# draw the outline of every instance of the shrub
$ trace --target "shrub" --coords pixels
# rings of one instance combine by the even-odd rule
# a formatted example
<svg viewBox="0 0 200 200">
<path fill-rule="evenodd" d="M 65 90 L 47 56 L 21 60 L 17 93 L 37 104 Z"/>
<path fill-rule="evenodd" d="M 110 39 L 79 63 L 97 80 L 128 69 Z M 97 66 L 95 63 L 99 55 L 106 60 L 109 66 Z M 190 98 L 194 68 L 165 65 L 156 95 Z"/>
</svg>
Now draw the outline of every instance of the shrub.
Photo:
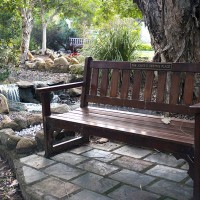
<svg viewBox="0 0 200 200">
<path fill-rule="evenodd" d="M 83 52 L 82 53 L 87 56 L 92 56 L 96 59 L 101 60 L 117 60 L 122 61 L 133 60 L 135 51 L 140 40 L 139 37 L 140 28 L 138 24 L 135 20 L 127 18 L 126 19 L 122 19 L 116 18 L 112 23 L 102 29 L 99 32 L 95 39 L 88 45 L 83 48 Z"/>
<path fill-rule="evenodd" d="M 142 43 L 137 46 L 137 50 L 146 51 L 152 51 L 153 49 L 151 45 L 152 44 L 148 44 Z"/>
</svg>

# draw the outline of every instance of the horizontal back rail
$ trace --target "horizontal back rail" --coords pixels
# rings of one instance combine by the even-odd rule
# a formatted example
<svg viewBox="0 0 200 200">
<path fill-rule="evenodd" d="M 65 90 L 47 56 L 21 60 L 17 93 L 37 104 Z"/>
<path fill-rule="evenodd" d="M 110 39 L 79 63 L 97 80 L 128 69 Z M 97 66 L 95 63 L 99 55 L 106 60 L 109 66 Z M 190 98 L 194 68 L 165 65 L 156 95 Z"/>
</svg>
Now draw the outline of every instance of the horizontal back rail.
<svg viewBox="0 0 200 200">
<path fill-rule="evenodd" d="M 90 57 L 90 62 L 87 62 L 87 66 L 91 72 L 90 80 L 84 80 L 87 82 L 88 92 L 86 95 L 86 102 L 122 106 L 159 111 L 176 113 L 187 114 L 193 114 L 190 110 L 189 106 L 200 101 L 199 93 L 200 91 L 200 64 L 176 63 L 156 63 L 148 62 L 144 63 L 140 62 L 135 62 L 99 61 L 93 61 Z"/>
</svg>

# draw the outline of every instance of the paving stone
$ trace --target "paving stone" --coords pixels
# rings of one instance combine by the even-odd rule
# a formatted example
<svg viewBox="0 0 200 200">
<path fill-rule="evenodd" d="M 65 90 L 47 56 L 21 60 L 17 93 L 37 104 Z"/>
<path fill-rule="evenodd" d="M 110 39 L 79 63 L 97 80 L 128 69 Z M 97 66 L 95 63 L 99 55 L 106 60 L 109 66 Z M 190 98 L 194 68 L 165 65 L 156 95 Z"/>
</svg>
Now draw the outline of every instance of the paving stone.
<svg viewBox="0 0 200 200">
<path fill-rule="evenodd" d="M 71 167 L 64 164 L 59 163 L 57 164 L 56 164 L 45 169 L 44 172 L 51 175 L 67 180 L 69 180 L 80 175 L 84 173 L 84 171 L 76 168 L 75 167 Z"/>
<path fill-rule="evenodd" d="M 179 182 L 188 176 L 187 172 L 184 170 L 174 168 L 166 166 L 158 165 L 154 167 L 146 172 L 146 174 L 147 174 L 163 178 L 171 180 L 178 182 Z"/>
<path fill-rule="evenodd" d="M 43 196 L 47 196 L 50 195 L 54 197 L 60 198 L 65 197 L 65 196 L 70 194 L 80 189 L 80 187 L 71 183 L 67 182 L 65 182 L 56 178 L 51 177 L 32 185 L 31 188 L 32 192 L 33 191 L 42 197 Z M 40 198 L 42 199 L 44 198 Z"/>
<path fill-rule="evenodd" d="M 119 156 L 119 155 L 111 153 L 111 152 L 101 150 L 95 149 L 92 150 L 87 152 L 82 154 L 82 155 L 92 158 L 105 162 L 108 162 L 113 160 L 121 156 Z"/>
<path fill-rule="evenodd" d="M 70 152 L 74 153 L 79 154 L 83 153 L 92 149 L 90 146 L 83 146 L 70 150 Z"/>
<path fill-rule="evenodd" d="M 92 161 L 88 161 L 82 164 L 78 165 L 79 168 L 92 172 L 97 173 L 95 174 L 104 175 L 102 176 L 109 174 L 114 171 L 118 170 L 119 168 L 115 166 L 105 163 L 95 160 L 90 160 Z"/>
<path fill-rule="evenodd" d="M 20 159 L 20 163 L 21 162 L 34 168 L 37 168 L 38 169 L 46 167 L 55 163 L 56 162 L 49 159 L 39 156 L 34 154 L 35 155 L 31 155 Z"/>
<path fill-rule="evenodd" d="M 107 142 L 102 144 L 98 144 L 96 143 L 90 142 L 88 145 L 93 148 L 101 149 L 102 150 L 111 151 L 121 146 L 123 145 L 118 143 L 112 142 Z"/>
<path fill-rule="evenodd" d="M 42 172 L 39 171 L 30 167 L 24 166 L 22 167 L 24 179 L 26 184 L 32 183 L 36 181 L 40 180 L 48 176 Z"/>
<path fill-rule="evenodd" d="M 50 195 L 46 195 L 42 198 L 45 200 L 57 200 L 59 199 Z"/>
<path fill-rule="evenodd" d="M 122 186 L 111 193 L 108 196 L 112 197 L 113 199 L 120 200 L 155 200 L 160 198 L 160 195 L 154 194 L 140 189 L 125 185 Z"/>
<path fill-rule="evenodd" d="M 105 178 L 102 176 L 91 173 L 86 173 L 88 174 L 83 175 L 72 181 L 72 183 L 73 183 L 81 187 L 95 191 L 101 193 L 103 193 L 112 188 L 118 184 L 119 184 L 119 182 L 108 178 Z"/>
<path fill-rule="evenodd" d="M 111 198 L 104 196 L 88 190 L 84 190 L 76 194 L 69 198 L 66 198 L 66 200 L 111 200 Z"/>
<path fill-rule="evenodd" d="M 179 165 L 184 163 L 185 161 L 182 159 L 177 160 L 173 155 L 161 153 L 162 152 L 156 152 L 152 154 L 144 159 L 144 160 L 149 161 L 160 164 L 162 164 L 173 167 L 177 167 Z"/>
<path fill-rule="evenodd" d="M 189 168 L 189 164 L 186 162 L 181 168 L 181 169 L 188 170 Z"/>
<path fill-rule="evenodd" d="M 114 164 L 121 167 L 126 168 L 130 170 L 138 171 L 142 171 L 149 167 L 153 165 L 153 163 L 147 161 L 141 160 L 135 158 L 124 156 L 120 158 L 119 158 L 111 163 L 112 164 Z"/>
<path fill-rule="evenodd" d="M 51 159 L 64 163 L 69 163 L 67 164 L 75 165 L 88 159 L 89 158 L 87 158 L 83 156 L 70 153 L 66 152 L 58 154 L 55 156 L 51 157 Z"/>
<path fill-rule="evenodd" d="M 153 151 L 145 149 L 141 148 L 138 148 L 133 146 L 129 146 L 127 145 L 125 146 L 124 146 L 114 151 L 113 152 L 123 155 L 132 157 L 137 158 L 141 158 L 145 156 L 146 156 L 152 152 Z"/>
<path fill-rule="evenodd" d="M 155 180 L 155 178 L 150 176 L 146 175 L 136 172 L 124 169 L 116 173 L 109 176 L 110 177 L 113 179 L 129 184 L 130 184 L 139 188 L 141 188 L 145 186 Z"/>
<path fill-rule="evenodd" d="M 188 181 L 187 180 L 185 184 L 190 186 L 193 187 L 194 183 L 192 179 L 190 177 Z"/>
<path fill-rule="evenodd" d="M 192 198 L 193 190 L 193 188 L 183 185 L 169 181 L 165 180 L 161 180 L 148 187 L 146 189 L 149 191 L 155 192 L 155 193 L 170 197 L 170 198 L 174 198 L 178 200 L 188 200 Z"/>
</svg>

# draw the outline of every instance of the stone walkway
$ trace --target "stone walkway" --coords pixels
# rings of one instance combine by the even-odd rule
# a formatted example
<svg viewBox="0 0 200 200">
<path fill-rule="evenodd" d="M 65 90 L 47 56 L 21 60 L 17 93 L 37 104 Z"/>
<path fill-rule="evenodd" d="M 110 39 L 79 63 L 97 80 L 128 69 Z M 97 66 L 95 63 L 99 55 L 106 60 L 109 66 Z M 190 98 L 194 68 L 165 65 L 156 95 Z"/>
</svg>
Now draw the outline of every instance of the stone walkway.
<svg viewBox="0 0 200 200">
<path fill-rule="evenodd" d="M 109 200 L 113 199 L 118 200 L 152 200 L 156 199 L 163 200 L 177 199 L 181 200 L 192 199 L 193 185 L 192 180 L 188 177 L 187 172 L 188 167 L 184 160 L 177 160 L 172 156 L 160 152 L 143 149 L 117 143 L 109 142 L 104 144 L 97 144 L 91 143 L 54 156 L 49 159 L 44 158 L 43 152 L 25 157 L 20 159 L 21 162 L 15 163 L 17 176 L 23 194 L 26 200 L 55 200 L 59 199 L 64 200 Z"/>
</svg>

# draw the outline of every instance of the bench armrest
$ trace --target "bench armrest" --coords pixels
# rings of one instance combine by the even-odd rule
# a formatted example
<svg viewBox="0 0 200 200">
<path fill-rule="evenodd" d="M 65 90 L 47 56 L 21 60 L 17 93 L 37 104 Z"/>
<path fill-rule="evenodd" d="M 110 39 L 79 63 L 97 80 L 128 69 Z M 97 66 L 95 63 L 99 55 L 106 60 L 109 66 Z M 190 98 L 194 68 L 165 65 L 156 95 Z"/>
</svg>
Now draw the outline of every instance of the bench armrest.
<svg viewBox="0 0 200 200">
<path fill-rule="evenodd" d="M 39 88 L 36 89 L 36 93 L 40 94 L 41 102 L 42 106 L 42 110 L 43 120 L 45 120 L 45 116 L 49 116 L 51 115 L 50 102 L 50 98 L 49 96 L 50 92 L 55 91 L 67 89 L 79 87 L 84 86 L 84 82 L 82 81 L 83 82 L 78 82 L 65 84 L 52 86 L 47 87 Z"/>
<path fill-rule="evenodd" d="M 38 94 L 45 93 L 49 93 L 53 91 L 55 91 L 67 89 L 78 87 L 80 87 L 84 85 L 84 82 L 82 81 L 80 82 L 70 83 L 58 85 L 45 87 L 39 88 L 36 89 L 36 93 L 40 93 Z"/>
<path fill-rule="evenodd" d="M 195 114 L 198 113 L 200 113 L 200 103 L 196 103 L 198 104 L 195 104 L 191 106 L 190 107 Z"/>
</svg>

